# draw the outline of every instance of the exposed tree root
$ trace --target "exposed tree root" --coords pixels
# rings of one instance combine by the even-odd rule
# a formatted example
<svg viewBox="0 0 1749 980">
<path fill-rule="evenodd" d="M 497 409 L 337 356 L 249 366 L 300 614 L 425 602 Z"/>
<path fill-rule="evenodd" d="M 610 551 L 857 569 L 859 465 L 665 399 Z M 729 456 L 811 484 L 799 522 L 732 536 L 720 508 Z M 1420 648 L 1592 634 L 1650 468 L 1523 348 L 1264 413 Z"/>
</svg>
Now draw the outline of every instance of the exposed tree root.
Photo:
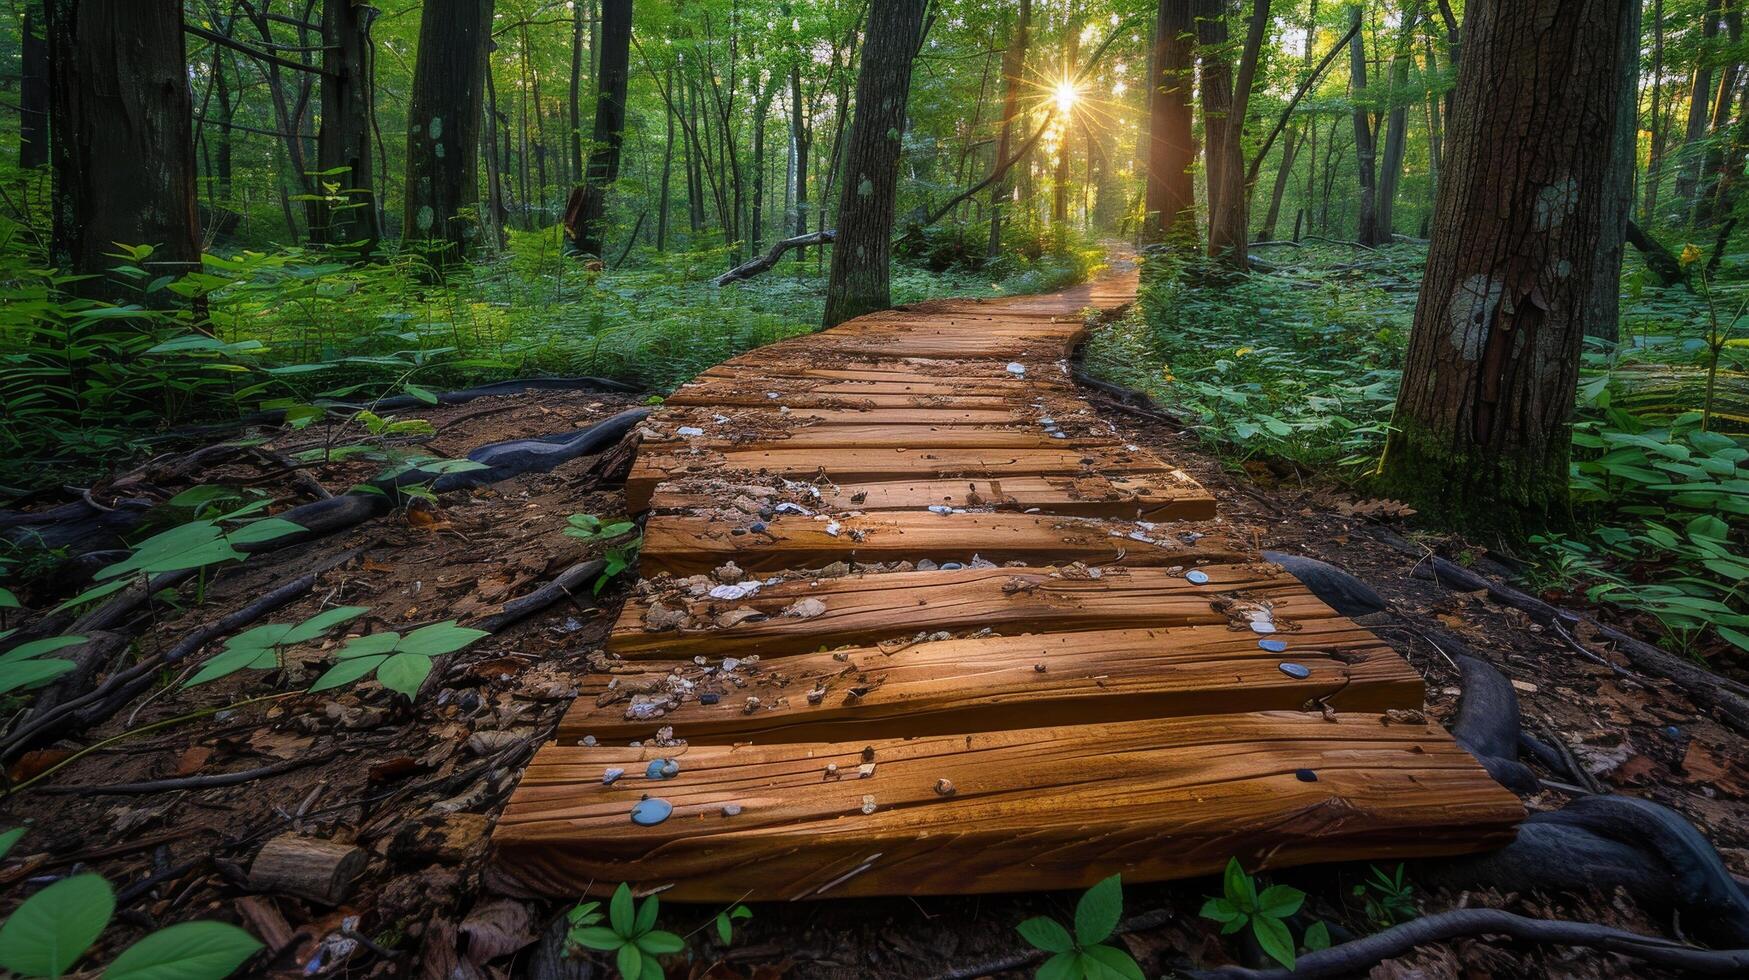
<svg viewBox="0 0 1749 980">
<path fill-rule="evenodd" d="M 1364 938 L 1299 957 L 1295 969 L 1254 969 L 1232 966 L 1192 974 L 1207 980 L 1304 980 L 1365 974 L 1373 965 L 1426 944 L 1467 936 L 1499 935 L 1523 942 L 1589 947 L 1636 958 L 1654 965 L 1709 976 L 1741 976 L 1749 971 L 1749 949 L 1710 950 L 1594 924 L 1557 920 L 1542 920 L 1493 909 L 1458 909 L 1413 920 Z"/>
<path fill-rule="evenodd" d="M 1451 728 L 1455 740 L 1475 757 L 1496 781 L 1522 795 L 1537 792 L 1539 787 L 1535 774 L 1517 759 L 1521 729 L 1520 710 L 1516 693 L 1507 679 L 1500 671 L 1476 657 L 1459 655 L 1454 658 L 1459 670 L 1462 693 L 1457 716 Z"/>
</svg>

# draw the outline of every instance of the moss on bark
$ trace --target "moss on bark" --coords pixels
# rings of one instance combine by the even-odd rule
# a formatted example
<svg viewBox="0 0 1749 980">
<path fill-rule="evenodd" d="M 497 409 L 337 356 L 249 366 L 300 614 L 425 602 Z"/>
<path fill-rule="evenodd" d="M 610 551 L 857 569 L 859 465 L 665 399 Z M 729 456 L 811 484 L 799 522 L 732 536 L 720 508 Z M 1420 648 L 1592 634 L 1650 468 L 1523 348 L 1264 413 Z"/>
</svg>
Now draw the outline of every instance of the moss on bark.
<svg viewBox="0 0 1749 980">
<path fill-rule="evenodd" d="M 1382 495 L 1408 503 L 1429 520 L 1469 534 L 1496 535 L 1515 542 L 1541 530 L 1564 526 L 1570 519 L 1568 500 L 1568 453 L 1564 440 L 1559 450 L 1541 456 L 1521 451 L 1484 456 L 1472 452 L 1454 451 L 1447 441 L 1420 423 L 1399 421 L 1389 439 L 1374 488 Z"/>
</svg>

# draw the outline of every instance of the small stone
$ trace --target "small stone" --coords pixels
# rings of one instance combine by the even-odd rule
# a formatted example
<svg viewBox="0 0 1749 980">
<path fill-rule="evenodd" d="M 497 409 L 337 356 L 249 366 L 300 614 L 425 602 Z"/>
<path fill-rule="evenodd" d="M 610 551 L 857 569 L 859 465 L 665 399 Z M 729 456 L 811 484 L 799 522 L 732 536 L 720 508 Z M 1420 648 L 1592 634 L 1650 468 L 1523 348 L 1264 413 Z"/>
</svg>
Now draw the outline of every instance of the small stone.
<svg viewBox="0 0 1749 980">
<path fill-rule="evenodd" d="M 871 795 L 864 795 L 862 799 L 861 811 L 865 815 L 871 815 L 876 811 L 877 807 L 874 797 Z"/>
<path fill-rule="evenodd" d="M 930 505 L 927 509 L 931 512 L 940 515 L 948 515 L 953 513 L 953 508 L 946 505 L 936 504 L 938 505 Z"/>
<path fill-rule="evenodd" d="M 824 532 L 829 536 L 836 537 L 840 535 L 842 528 L 841 524 L 835 521 L 827 522 Z"/>
<path fill-rule="evenodd" d="M 944 562 L 939 566 L 941 570 L 960 570 L 964 568 L 963 564 L 959 562 Z"/>
<path fill-rule="evenodd" d="M 864 763 L 871 763 L 875 761 L 876 752 L 872 746 L 865 746 L 861 753 L 861 761 Z"/>
<path fill-rule="evenodd" d="M 693 437 L 705 435 L 703 428 L 688 426 L 681 426 L 676 429 L 677 434 L 683 437 Z"/>
<path fill-rule="evenodd" d="M 707 706 L 717 704 L 720 700 L 720 695 L 715 693 L 704 693 L 699 695 L 699 704 Z"/>
<path fill-rule="evenodd" d="M 764 533 L 767 529 L 767 524 L 762 521 L 755 521 L 747 528 L 753 533 Z"/>
<path fill-rule="evenodd" d="M 679 773 L 678 763 L 670 759 L 655 759 L 650 762 L 646 769 L 646 778 L 652 780 L 660 780 L 672 778 Z"/>
<path fill-rule="evenodd" d="M 1277 653 L 1283 652 L 1287 649 L 1287 645 L 1284 641 L 1277 639 L 1261 639 L 1258 642 L 1258 647 L 1268 652 Z"/>
<path fill-rule="evenodd" d="M 874 775 L 876 768 L 876 764 L 871 762 L 859 765 L 858 770 L 858 778 L 869 778 Z"/>
<path fill-rule="evenodd" d="M 1272 622 L 1260 620 L 1250 622 L 1250 628 L 1254 633 L 1263 634 L 1271 634 L 1276 632 L 1276 627 Z"/>
<path fill-rule="evenodd" d="M 646 798 L 635 804 L 631 811 L 631 821 L 640 826 L 655 826 L 665 821 L 671 815 L 673 808 L 668 801 L 658 798 Z"/>
<path fill-rule="evenodd" d="M 603 786 L 611 786 L 624 775 L 625 769 L 616 767 L 609 767 L 604 770 L 602 781 Z"/>
<path fill-rule="evenodd" d="M 1047 665 L 1043 663 L 1034 663 L 1033 669 L 1038 673 L 1045 673 L 1048 669 Z"/>
<path fill-rule="evenodd" d="M 748 696 L 743 707 L 743 713 L 750 715 L 758 711 L 761 705 L 761 700 L 755 696 Z"/>
<path fill-rule="evenodd" d="M 581 745 L 592 747 L 596 746 L 598 742 L 595 736 L 591 735 L 586 735 L 581 741 Z"/>
<path fill-rule="evenodd" d="M 934 791 L 939 795 L 945 797 L 952 796 L 957 791 L 951 781 L 945 778 L 939 778 L 934 785 Z"/>
<path fill-rule="evenodd" d="M 734 671 L 740 666 L 742 661 L 739 658 L 729 657 L 723 660 L 720 669 L 725 673 Z"/>
<path fill-rule="evenodd" d="M 1283 662 L 1278 665 L 1281 672 L 1290 677 L 1297 679 L 1305 679 L 1309 678 L 1311 671 L 1303 665 L 1292 662 Z"/>
<path fill-rule="evenodd" d="M 1209 583 L 1209 577 L 1207 573 L 1200 570 L 1191 570 L 1185 574 L 1185 579 L 1194 584 L 1200 585 Z"/>
<path fill-rule="evenodd" d="M 829 777 L 833 777 L 838 775 L 839 769 L 838 765 L 835 763 L 828 763 L 826 767 L 826 775 Z"/>
<path fill-rule="evenodd" d="M 1026 369 L 1024 365 L 1018 362 L 1010 362 L 1006 367 L 1006 371 L 1011 374 L 1018 376 L 1022 376 L 1026 373 Z"/>
<path fill-rule="evenodd" d="M 740 815 L 743 811 L 742 805 L 737 804 L 726 804 L 720 809 L 724 817 L 732 817 Z"/>
<path fill-rule="evenodd" d="M 1318 776 L 1313 770 L 1307 769 L 1300 769 L 1295 772 L 1297 780 L 1304 782 L 1314 782 L 1318 781 Z"/>
</svg>

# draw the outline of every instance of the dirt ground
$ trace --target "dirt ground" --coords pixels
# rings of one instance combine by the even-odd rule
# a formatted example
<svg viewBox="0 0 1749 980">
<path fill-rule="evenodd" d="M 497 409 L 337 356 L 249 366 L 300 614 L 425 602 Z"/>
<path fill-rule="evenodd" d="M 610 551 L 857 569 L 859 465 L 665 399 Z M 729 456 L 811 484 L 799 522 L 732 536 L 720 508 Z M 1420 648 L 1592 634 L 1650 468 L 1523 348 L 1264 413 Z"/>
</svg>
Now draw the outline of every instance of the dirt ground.
<svg viewBox="0 0 1749 980">
<path fill-rule="evenodd" d="M 446 666 L 435 695 L 412 705 L 372 685 L 302 695 L 321 667 L 303 659 L 191 689 L 163 685 L 96 729 L 14 761 L 11 782 L 53 773 L 0 802 L 0 827 L 26 822 L 33 829 L 0 865 L 0 888 L 11 894 L 80 869 L 102 872 L 118 890 L 118 927 L 106 934 L 97 963 L 148 928 L 201 916 L 238 920 L 270 946 L 248 969 L 251 976 L 582 978 L 612 974 L 605 962 L 562 957 L 562 907 L 494 896 L 481 885 L 490 827 L 526 762 L 563 713 L 627 586 L 620 579 L 595 598 L 585 592 L 473 646 Z M 1749 779 L 1742 740 L 1709 719 L 1668 682 L 1621 679 L 1486 596 L 1451 592 L 1412 574 L 1428 553 L 1475 555 L 1463 543 L 1424 535 L 1391 504 L 1357 499 L 1268 469 L 1228 470 L 1167 423 L 1121 412 L 1090 392 L 1132 440 L 1180 463 L 1218 497 L 1230 528 L 1265 548 L 1314 555 L 1356 574 L 1389 599 L 1400 622 L 1376 627 L 1428 679 L 1430 712 L 1447 720 L 1457 705 L 1456 670 L 1430 637 L 1455 634 L 1512 678 L 1530 732 L 1565 744 L 1605 788 L 1666 803 L 1695 822 L 1739 875 L 1749 874 Z M 150 653 L 311 567 L 332 564 L 308 596 L 269 618 L 290 623 L 335 604 L 371 607 L 348 631 L 403 630 L 446 619 L 477 620 L 588 555 L 586 544 L 561 534 L 571 513 L 619 516 L 624 504 L 611 473 L 588 458 L 370 521 L 350 531 L 253 560 L 214 578 L 194 608 L 155 607 L 139 648 Z M 664 906 L 662 927 L 688 937 L 690 952 L 667 959 L 669 976 L 778 978 L 978 976 L 1027 951 L 1013 925 L 1034 914 L 1071 918 L 1074 894 L 760 904 L 726 948 L 709 926 L 717 908 Z M 455 457 L 489 441 L 569 431 L 640 402 L 622 395 L 537 393 L 416 412 L 438 428 L 425 450 Z M 1216 881 L 1127 886 L 1124 913 L 1165 923 L 1120 936 L 1150 976 L 1230 962 L 1243 951 L 1195 914 Z M 1374 970 L 1373 977 L 1647 977 L 1658 973 L 1604 953 L 1462 941 L 1431 946 Z M 251 881 L 251 863 L 264 841 L 290 832 L 363 849 L 365 870 L 337 905 Z M 1672 923 L 1644 915 L 1622 895 L 1547 896 L 1416 890 L 1422 912 L 1480 905 L 1680 937 Z M 1356 932 L 1372 931 L 1353 892 L 1367 866 L 1301 868 L 1267 876 L 1308 891 L 1308 914 Z M 256 482 L 297 504 L 309 489 L 238 463 L 204 475 L 205 481 Z M 372 463 L 319 466 L 309 471 L 334 494 L 369 475 Z M 237 785 L 183 787 L 162 781 L 266 769 Z M 1551 787 L 1526 802 L 1534 810 L 1560 807 L 1568 793 Z M 279 434 L 272 445 L 294 449 L 318 434 Z"/>
</svg>

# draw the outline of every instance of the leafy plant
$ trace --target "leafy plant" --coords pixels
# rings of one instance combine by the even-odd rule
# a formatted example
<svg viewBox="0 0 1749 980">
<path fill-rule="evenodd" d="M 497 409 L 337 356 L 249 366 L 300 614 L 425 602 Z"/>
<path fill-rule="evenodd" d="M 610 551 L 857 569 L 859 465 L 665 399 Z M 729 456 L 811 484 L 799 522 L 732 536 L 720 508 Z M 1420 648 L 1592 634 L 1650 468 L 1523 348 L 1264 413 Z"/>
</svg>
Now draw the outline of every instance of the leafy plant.
<svg viewBox="0 0 1749 980">
<path fill-rule="evenodd" d="M 575 946 L 615 954 L 616 965 L 625 980 L 662 980 L 664 973 L 656 957 L 681 951 L 685 944 L 677 934 L 655 929 L 659 906 L 658 897 L 652 894 L 634 908 L 634 900 L 629 885 L 621 883 L 610 899 L 607 926 L 600 925 L 599 902 L 571 910 L 576 917 L 567 938 Z"/>
<path fill-rule="evenodd" d="M 1363 901 L 1367 918 L 1382 929 L 1415 919 L 1419 913 L 1413 897 L 1414 887 L 1405 879 L 1405 866 L 1399 863 L 1393 873 L 1388 873 L 1376 865 L 1371 866 L 1369 876 L 1361 883 L 1353 887 L 1352 894 Z"/>
<path fill-rule="evenodd" d="M 1028 919 L 1016 926 L 1019 933 L 1033 947 L 1052 954 L 1039 969 L 1037 976 L 1042 980 L 1105 980 L 1111 978 L 1142 980 L 1142 970 L 1126 950 L 1105 943 L 1115 930 L 1122 913 L 1121 875 L 1113 875 L 1090 887 L 1077 903 L 1072 932 L 1054 919 L 1041 916 Z"/>
<path fill-rule="evenodd" d="M 284 648 L 313 640 L 337 625 L 351 620 L 368 611 L 368 607 L 336 607 L 314 615 L 297 624 L 263 624 L 233 636 L 222 651 L 208 660 L 183 686 L 190 687 L 207 683 L 246 669 L 256 670 L 277 668 L 282 665 L 282 652 Z"/>
<path fill-rule="evenodd" d="M 637 524 L 628 520 L 604 524 L 597 515 L 581 513 L 570 515 L 564 534 L 590 543 L 606 543 L 603 553 L 606 564 L 600 576 L 596 579 L 593 590 L 597 595 L 608 582 L 631 566 L 641 549 L 642 539 L 641 532 L 629 541 L 617 540 L 637 531 Z"/>
<path fill-rule="evenodd" d="M 338 652 L 336 664 L 324 673 L 308 690 L 314 692 L 331 689 L 358 681 L 374 672 L 377 680 L 384 687 L 413 699 L 431 670 L 433 658 L 464 648 L 489 634 L 483 631 L 458 626 L 454 620 L 426 626 L 404 635 L 394 632 L 375 633 L 349 640 Z"/>
<path fill-rule="evenodd" d="M 227 530 L 220 522 L 234 521 L 267 505 L 269 501 L 261 500 L 218 517 L 191 521 L 155 534 L 134 547 L 128 557 L 100 569 L 94 577 L 100 584 L 62 603 L 60 609 L 87 603 L 114 593 L 146 577 L 172 572 L 200 569 L 230 561 L 242 561 L 248 556 L 236 546 L 265 542 L 304 531 L 302 526 L 280 518 L 270 517 L 251 521 Z"/>
<path fill-rule="evenodd" d="M 98 874 L 82 874 L 59 880 L 27 898 L 0 927 L 0 966 L 19 976 L 57 978 L 66 974 L 100 936 L 114 915 L 115 901 L 111 886 Z M 103 980 L 218 980 L 231 974 L 263 945 L 235 925 L 213 921 L 193 921 L 150 932 L 127 948 L 101 972 Z"/>
<path fill-rule="evenodd" d="M 19 689 L 38 687 L 78 666 L 72 661 L 59 658 L 45 658 L 45 654 L 84 643 L 87 639 L 82 636 L 57 636 L 26 642 L 0 654 L 0 694 L 6 694 Z"/>
<path fill-rule="evenodd" d="M 1294 966 L 1297 948 L 1285 920 L 1299 911 L 1305 899 L 1305 893 L 1293 887 L 1279 884 L 1270 886 L 1259 892 L 1254 878 L 1245 872 L 1235 857 L 1230 859 L 1223 876 L 1223 896 L 1208 899 L 1201 910 L 1200 916 L 1222 924 L 1222 935 L 1236 934 L 1248 928 L 1264 953 L 1291 970 Z M 1328 928 L 1317 922 L 1319 928 L 1307 930 L 1304 946 L 1310 950 L 1328 946 Z"/>
<path fill-rule="evenodd" d="M 725 945 L 731 944 L 733 936 L 733 922 L 737 920 L 746 920 L 752 917 L 752 911 L 742 904 L 737 904 L 732 907 L 718 912 L 715 917 L 714 923 L 718 936 Z"/>
</svg>

